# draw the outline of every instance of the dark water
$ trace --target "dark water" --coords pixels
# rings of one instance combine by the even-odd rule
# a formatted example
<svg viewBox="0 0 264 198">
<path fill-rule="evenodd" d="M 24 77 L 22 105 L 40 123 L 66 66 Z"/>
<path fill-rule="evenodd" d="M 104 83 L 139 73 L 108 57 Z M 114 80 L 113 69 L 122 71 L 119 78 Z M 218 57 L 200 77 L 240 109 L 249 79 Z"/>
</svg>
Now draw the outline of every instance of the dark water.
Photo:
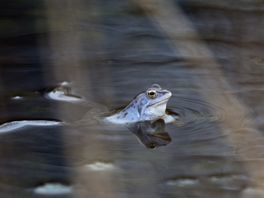
<svg viewBox="0 0 264 198">
<path fill-rule="evenodd" d="M 0 197 L 116 197 L 259 197 L 263 197 L 264 163 L 263 131 L 264 127 L 264 85 L 263 81 L 264 69 L 264 4 L 261 0 L 232 2 L 228 1 L 156 1 L 153 6 L 150 1 L 48 1 L 17 1 L 1 1 L 0 24 L 0 76 L 1 101 L 0 106 L 0 120 L 3 124 L 11 121 L 36 120 L 61 121 L 61 124 L 45 126 L 27 126 L 9 131 L 0 127 Z M 100 122 L 100 115 L 125 105 L 138 93 L 149 87 L 153 83 L 157 83 L 174 93 L 168 104 L 169 109 L 179 114 L 181 121 L 178 125 L 159 123 L 154 126 L 163 134 L 155 137 L 144 134 L 145 129 L 153 127 L 149 125 L 139 125 L 136 132 L 124 126 L 116 126 Z M 78 96 L 77 101 L 63 101 L 50 99 L 47 95 L 63 82 L 68 82 L 71 94 Z M 159 145 L 152 149 L 154 140 Z"/>
</svg>

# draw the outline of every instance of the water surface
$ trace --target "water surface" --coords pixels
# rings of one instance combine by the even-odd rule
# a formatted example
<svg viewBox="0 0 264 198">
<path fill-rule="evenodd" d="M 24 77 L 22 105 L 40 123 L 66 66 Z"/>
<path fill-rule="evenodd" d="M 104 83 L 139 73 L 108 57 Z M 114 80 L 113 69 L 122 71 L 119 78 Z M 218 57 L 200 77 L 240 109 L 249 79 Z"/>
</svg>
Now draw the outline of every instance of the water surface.
<svg viewBox="0 0 264 198">
<path fill-rule="evenodd" d="M 260 1 L 241 1 L 237 3 L 210 1 L 169 1 L 153 8 L 148 2 L 134 1 L 66 1 L 62 7 L 61 2 L 48 1 L 5 1 L 1 3 L 0 30 L 1 55 L 0 80 L 1 99 L 0 112 L 0 197 L 99 197 L 263 197 L 263 132 L 264 122 L 263 87 L 264 63 L 263 58 L 264 44 L 263 9 L 264 4 Z M 100 117 L 127 104 L 135 95 L 149 87 L 154 82 L 171 91 L 173 95 L 168 104 L 168 108 L 180 116 L 181 124 L 155 125 L 162 135 L 158 137 L 147 136 L 143 131 L 151 125 L 140 125 L 137 133 L 126 126 L 118 126 L 100 122 Z"/>
</svg>

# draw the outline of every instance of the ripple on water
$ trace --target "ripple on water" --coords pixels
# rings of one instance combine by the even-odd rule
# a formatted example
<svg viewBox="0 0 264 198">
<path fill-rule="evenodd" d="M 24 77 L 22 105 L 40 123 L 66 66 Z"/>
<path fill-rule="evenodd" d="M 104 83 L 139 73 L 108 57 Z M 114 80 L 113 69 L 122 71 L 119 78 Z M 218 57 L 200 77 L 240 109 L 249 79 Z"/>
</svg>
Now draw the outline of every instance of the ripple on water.
<svg viewBox="0 0 264 198">
<path fill-rule="evenodd" d="M 216 113 L 220 111 L 218 108 L 205 101 L 198 99 L 194 98 L 190 98 L 182 96 L 175 96 L 175 106 L 171 110 L 178 113 L 180 118 L 179 118 L 183 124 L 180 130 L 185 132 L 183 133 L 178 133 L 177 136 L 181 136 L 183 138 L 188 138 L 185 140 L 191 141 L 195 141 L 208 140 L 217 139 L 224 135 L 221 133 L 217 133 L 216 126 L 216 122 L 221 119 Z M 196 135 L 199 134 L 199 136 Z"/>
<path fill-rule="evenodd" d="M 42 127 L 49 126 L 56 126 L 61 125 L 64 123 L 60 121 L 42 120 L 21 120 L 19 121 L 13 121 L 5 123 L 0 125 L 0 133 L 5 133 L 12 132 L 25 127 L 30 126 L 44 126 Z"/>
<path fill-rule="evenodd" d="M 178 113 L 185 124 L 207 121 L 216 119 L 214 114 L 218 108 L 205 101 L 194 98 L 191 98 L 179 96 L 175 98 L 177 101 L 175 107 L 172 107 L 172 110 L 176 111 Z"/>
</svg>

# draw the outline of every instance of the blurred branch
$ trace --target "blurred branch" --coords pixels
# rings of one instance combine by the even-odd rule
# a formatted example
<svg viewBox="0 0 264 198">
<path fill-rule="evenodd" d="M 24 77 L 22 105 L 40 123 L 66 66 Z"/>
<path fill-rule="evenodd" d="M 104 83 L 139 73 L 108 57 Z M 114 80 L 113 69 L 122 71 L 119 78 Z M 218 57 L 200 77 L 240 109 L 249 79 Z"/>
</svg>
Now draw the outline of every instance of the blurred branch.
<svg viewBox="0 0 264 198">
<path fill-rule="evenodd" d="M 165 1 L 161 0 L 133 0 L 142 8 L 143 8 L 149 17 L 160 31 L 167 35 L 170 40 L 172 49 L 176 50 L 183 58 L 193 60 L 202 60 L 203 64 L 199 64 L 199 69 L 205 72 L 204 78 L 199 78 L 195 77 L 199 86 L 200 86 L 201 94 L 213 105 L 220 108 L 216 110 L 215 115 L 221 115 L 221 119 L 219 122 L 220 127 L 230 143 L 234 148 L 234 153 L 243 160 L 262 158 L 264 157 L 264 150 L 262 145 L 264 141 L 262 134 L 258 130 L 254 128 L 254 123 L 248 116 L 250 111 L 235 96 L 226 91 L 231 89 L 230 86 L 225 77 L 219 68 L 219 66 L 212 53 L 202 40 L 190 21 L 181 10 L 174 1 L 170 0 Z M 254 181 L 252 185 L 261 186 L 263 182 L 264 168 L 263 164 L 261 164 L 257 167 L 247 162 L 245 165 L 248 169 L 249 173 Z"/>
</svg>

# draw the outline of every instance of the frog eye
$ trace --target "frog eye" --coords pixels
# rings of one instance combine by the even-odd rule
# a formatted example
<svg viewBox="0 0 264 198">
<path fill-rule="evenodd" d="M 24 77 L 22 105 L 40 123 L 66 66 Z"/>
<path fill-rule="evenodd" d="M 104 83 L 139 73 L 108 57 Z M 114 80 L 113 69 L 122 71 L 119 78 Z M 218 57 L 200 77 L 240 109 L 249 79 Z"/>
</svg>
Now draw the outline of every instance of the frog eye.
<svg viewBox="0 0 264 198">
<path fill-rule="evenodd" d="M 147 91 L 147 94 L 149 98 L 153 99 L 157 97 L 157 92 L 154 90 L 151 90 Z"/>
</svg>

